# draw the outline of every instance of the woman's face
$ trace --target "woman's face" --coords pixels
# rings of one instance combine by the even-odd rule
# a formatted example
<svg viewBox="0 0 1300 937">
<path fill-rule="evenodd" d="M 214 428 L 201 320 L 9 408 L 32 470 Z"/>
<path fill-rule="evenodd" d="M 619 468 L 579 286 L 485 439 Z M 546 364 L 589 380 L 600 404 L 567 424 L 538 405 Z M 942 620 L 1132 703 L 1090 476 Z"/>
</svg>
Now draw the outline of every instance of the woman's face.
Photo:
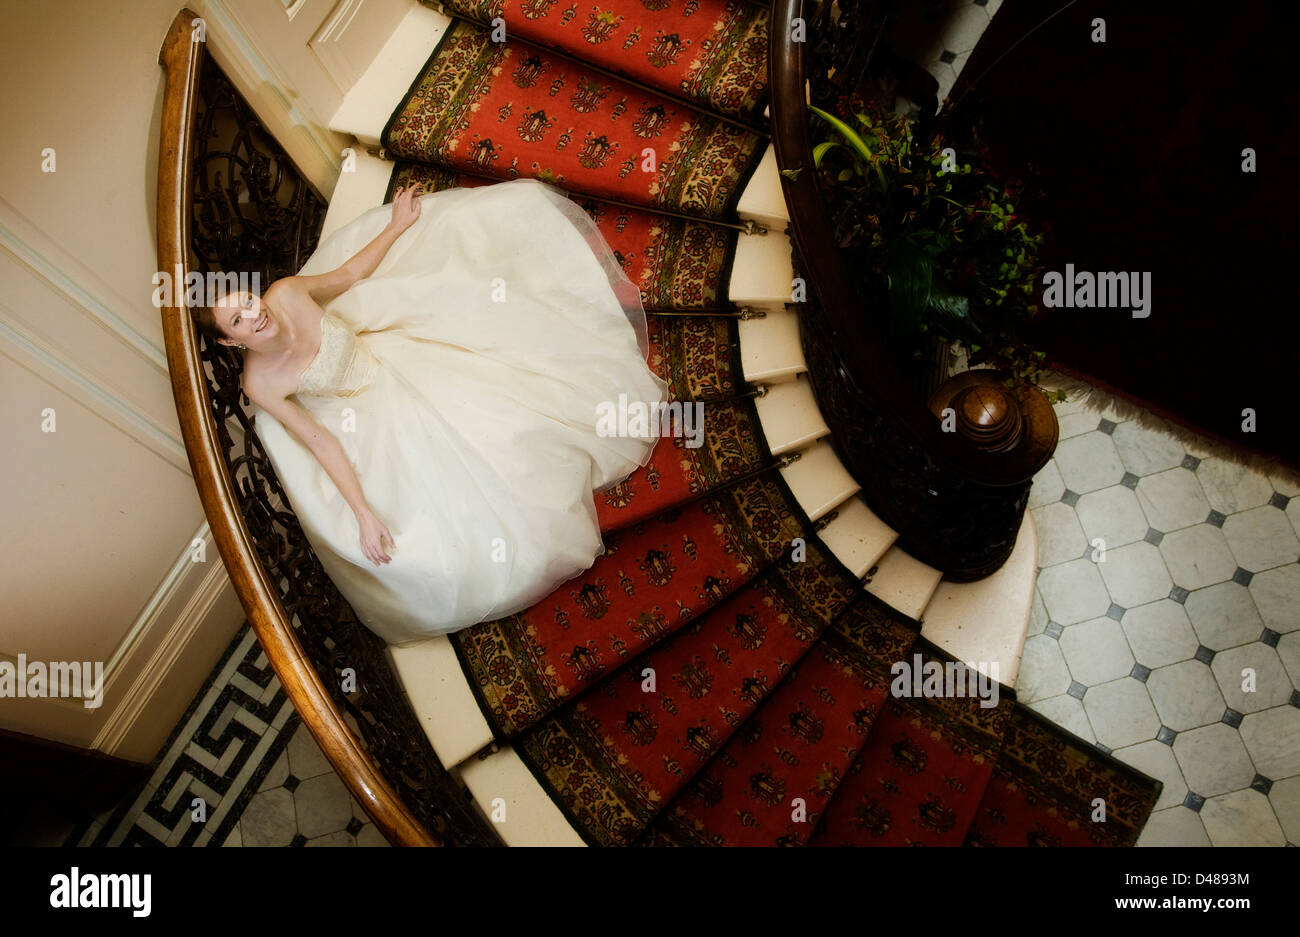
<svg viewBox="0 0 1300 937">
<path fill-rule="evenodd" d="M 228 345 L 241 344 L 252 350 L 257 350 L 280 331 L 280 325 L 276 317 L 256 294 L 238 290 L 223 297 L 214 308 L 216 322 L 226 337 L 221 343 Z"/>
</svg>

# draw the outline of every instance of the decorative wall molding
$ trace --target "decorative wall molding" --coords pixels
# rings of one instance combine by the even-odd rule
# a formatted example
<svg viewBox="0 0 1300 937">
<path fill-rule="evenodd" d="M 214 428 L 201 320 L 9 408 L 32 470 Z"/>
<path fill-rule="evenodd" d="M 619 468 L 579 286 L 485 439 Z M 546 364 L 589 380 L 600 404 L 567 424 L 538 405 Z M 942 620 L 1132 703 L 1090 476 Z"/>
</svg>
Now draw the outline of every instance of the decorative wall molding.
<svg viewBox="0 0 1300 937">
<path fill-rule="evenodd" d="M 365 3 L 365 0 L 340 0 L 327 18 L 313 41 L 338 41 L 346 31 Z"/>
<path fill-rule="evenodd" d="M 341 92 L 346 92 L 361 76 L 363 69 L 359 68 L 341 45 L 342 39 L 364 4 L 366 0 L 339 0 L 310 43 L 310 47 L 317 56 L 323 67 L 335 81 Z"/>
<path fill-rule="evenodd" d="M 111 335 L 151 364 L 164 376 L 168 373 L 165 353 L 160 342 L 140 333 L 129 321 L 131 304 L 121 297 L 70 253 L 62 249 L 4 199 L 0 196 L 0 247 L 99 324 Z M 154 290 L 150 283 L 142 283 L 142 294 L 149 295 Z"/>
<path fill-rule="evenodd" d="M 426 9 L 413 0 L 337 0 L 332 10 L 324 19 L 309 45 L 324 69 L 333 79 L 345 97 L 382 55 L 387 43 L 403 30 L 408 17 L 417 10 Z M 381 108 L 388 109 L 395 104 L 395 99 L 381 103 Z M 331 116 L 330 124 L 335 124 L 337 112 Z"/>
<path fill-rule="evenodd" d="M 203 541 L 205 562 L 192 562 L 192 545 L 187 546 L 105 665 L 105 716 L 92 748 L 115 755 L 127 741 L 132 731 L 189 645 L 202 630 L 211 626 L 209 618 L 221 599 L 233 596 L 233 589 L 217 550 L 206 520 L 192 539 Z M 132 659 L 152 649 L 142 666 Z M 135 675 L 128 686 L 123 686 L 124 675 L 135 671 Z M 235 632 L 236 626 L 223 639 L 223 643 Z M 176 606 L 183 602 L 183 607 L 178 614 Z M 165 633 L 158 637 L 158 631 L 165 628 Z"/>
<path fill-rule="evenodd" d="M 28 705 L 7 708 L 6 727 L 146 763 L 153 757 L 192 695 L 208 675 L 211 647 L 224 648 L 242 624 L 244 617 L 206 521 L 196 532 L 104 664 L 101 707 L 88 710 L 81 699 L 54 698 L 14 701 Z M 205 562 L 191 561 L 193 540 L 204 543 Z M 164 686 L 173 693 L 180 688 L 187 696 L 183 700 L 158 698 Z M 19 653 L 9 650 L 0 652 L 0 659 L 16 662 Z M 170 714 L 161 723 L 154 711 Z M 186 666 L 187 654 L 199 660 Z"/>
<path fill-rule="evenodd" d="M 0 351 L 71 397 L 185 474 L 190 475 L 188 458 L 180 437 L 173 427 L 158 422 L 97 376 L 90 373 L 68 358 L 65 353 L 28 329 L 4 302 L 0 300 Z"/>
</svg>

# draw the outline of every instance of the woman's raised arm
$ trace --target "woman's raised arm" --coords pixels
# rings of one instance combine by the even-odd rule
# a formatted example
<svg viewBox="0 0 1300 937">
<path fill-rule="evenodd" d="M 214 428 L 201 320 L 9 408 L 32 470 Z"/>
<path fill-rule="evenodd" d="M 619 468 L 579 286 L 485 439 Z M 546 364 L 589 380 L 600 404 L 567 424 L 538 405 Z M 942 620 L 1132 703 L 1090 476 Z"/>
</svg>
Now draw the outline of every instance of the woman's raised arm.
<svg viewBox="0 0 1300 937">
<path fill-rule="evenodd" d="M 398 189 L 393 200 L 392 219 L 382 232 L 364 248 L 335 270 L 319 275 L 290 277 L 280 282 L 305 290 L 315 303 L 324 304 L 346 291 L 359 280 L 371 275 L 397 239 L 420 216 L 420 203 L 416 197 L 419 186 L 409 186 Z"/>
</svg>

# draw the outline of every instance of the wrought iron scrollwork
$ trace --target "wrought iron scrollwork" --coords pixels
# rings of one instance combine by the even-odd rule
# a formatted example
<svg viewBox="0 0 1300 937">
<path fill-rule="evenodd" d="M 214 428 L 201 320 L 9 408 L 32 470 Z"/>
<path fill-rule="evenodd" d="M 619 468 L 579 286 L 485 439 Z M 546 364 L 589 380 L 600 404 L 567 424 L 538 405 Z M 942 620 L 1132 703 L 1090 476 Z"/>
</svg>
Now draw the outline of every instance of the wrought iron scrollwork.
<svg viewBox="0 0 1300 937">
<path fill-rule="evenodd" d="M 441 766 L 387 661 L 384 642 L 364 627 L 325 572 L 307 540 L 262 445 L 239 384 L 241 362 L 233 349 L 203 341 L 202 351 L 220 444 L 252 539 L 310 661 L 357 736 L 418 820 L 446 845 L 500 845 L 500 840 L 473 806 L 461 785 Z M 193 168 L 192 250 L 198 271 L 258 271 L 264 285 L 295 272 L 316 247 L 327 207 L 210 59 L 203 66 Z M 356 672 L 356 690 L 344 694 L 342 678 L 345 668 Z"/>
<path fill-rule="evenodd" d="M 195 121 L 196 155 L 192 180 L 192 251 L 203 268 L 260 273 L 263 285 L 296 272 L 311 253 L 324 220 L 326 202 L 293 165 L 244 100 L 213 64 L 205 62 L 200 81 L 201 109 Z"/>
</svg>

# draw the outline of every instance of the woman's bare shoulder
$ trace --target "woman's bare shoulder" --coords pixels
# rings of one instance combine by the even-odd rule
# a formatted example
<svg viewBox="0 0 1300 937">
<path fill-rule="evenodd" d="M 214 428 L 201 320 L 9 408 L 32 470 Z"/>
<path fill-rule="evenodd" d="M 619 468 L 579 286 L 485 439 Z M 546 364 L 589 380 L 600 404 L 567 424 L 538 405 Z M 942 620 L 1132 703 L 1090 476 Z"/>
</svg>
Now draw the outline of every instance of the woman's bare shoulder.
<svg viewBox="0 0 1300 937">
<path fill-rule="evenodd" d="M 304 327 L 309 334 L 313 331 L 312 327 L 325 313 L 324 308 L 312 297 L 307 280 L 301 277 L 291 276 L 276 281 L 267 290 L 262 298 L 274 308 L 281 311 L 293 319 L 295 326 Z"/>
<path fill-rule="evenodd" d="M 286 398 L 296 391 L 294 376 L 285 367 L 272 365 L 260 358 L 252 357 L 245 361 L 240 380 L 241 388 L 246 396 L 256 404 L 265 407 Z"/>
<path fill-rule="evenodd" d="M 310 283 L 309 278 L 296 275 L 290 275 L 276 280 L 268 287 L 263 295 L 263 299 L 272 303 L 283 305 L 290 304 L 296 308 L 311 307 L 316 306 L 309 289 Z"/>
</svg>

